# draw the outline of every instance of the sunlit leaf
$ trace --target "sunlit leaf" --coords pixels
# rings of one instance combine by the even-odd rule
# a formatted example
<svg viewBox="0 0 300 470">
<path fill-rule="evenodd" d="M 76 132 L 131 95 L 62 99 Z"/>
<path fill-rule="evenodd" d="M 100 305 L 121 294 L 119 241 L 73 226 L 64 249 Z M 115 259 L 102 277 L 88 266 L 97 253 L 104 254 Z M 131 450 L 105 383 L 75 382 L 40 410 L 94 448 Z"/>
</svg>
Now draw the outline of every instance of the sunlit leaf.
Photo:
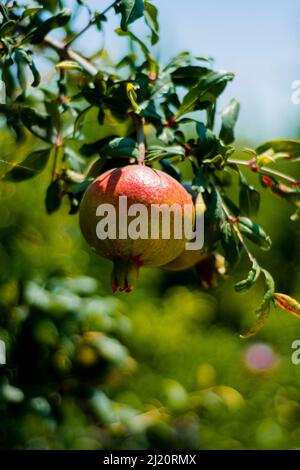
<svg viewBox="0 0 300 470">
<path fill-rule="evenodd" d="M 151 30 L 151 41 L 152 45 L 156 44 L 158 42 L 159 36 L 158 10 L 157 9 L 153 4 L 146 0 L 144 2 L 144 14 L 145 20 L 147 24 Z"/>
<path fill-rule="evenodd" d="M 184 97 L 181 105 L 177 114 L 177 118 L 185 114 L 195 110 L 200 103 L 210 102 L 214 102 L 218 96 L 223 90 L 226 85 L 226 83 L 234 78 L 234 74 L 230 72 L 224 72 L 210 72 L 208 75 L 201 79 L 197 85 L 189 90 L 187 94 Z M 218 85 L 222 85 L 222 87 L 215 87 Z"/>
<path fill-rule="evenodd" d="M 221 115 L 222 125 L 220 133 L 220 137 L 225 144 L 231 144 L 234 140 L 234 128 L 238 118 L 240 108 L 240 104 L 236 99 L 232 99 L 228 106 L 224 109 Z"/>
<path fill-rule="evenodd" d="M 83 69 L 81 65 L 74 61 L 69 60 L 65 60 L 60 62 L 54 67 L 59 70 L 70 70 L 83 71 Z"/>
<path fill-rule="evenodd" d="M 261 154 L 266 152 L 271 149 L 274 154 L 283 152 L 288 153 L 290 157 L 295 158 L 300 157 L 300 140 L 286 139 L 280 139 L 278 140 L 269 141 L 257 147 L 256 150 L 257 154 Z"/>
<path fill-rule="evenodd" d="M 128 25 L 132 23 L 144 15 L 144 4 L 143 0 L 120 0 L 120 4 L 119 8 L 121 12 L 122 17 L 121 22 L 121 26 L 122 30 L 126 31 L 128 26 Z"/>
<path fill-rule="evenodd" d="M 285 294 L 278 293 L 274 293 L 274 300 L 276 303 L 278 305 L 283 309 L 288 311 L 296 316 L 300 318 L 300 304 L 293 298 Z"/>
<path fill-rule="evenodd" d="M 137 96 L 134 85 L 131 83 L 127 83 L 126 85 L 126 89 L 127 95 L 132 107 L 132 110 L 136 113 L 140 112 L 138 103 L 136 102 L 137 98 Z"/>
</svg>

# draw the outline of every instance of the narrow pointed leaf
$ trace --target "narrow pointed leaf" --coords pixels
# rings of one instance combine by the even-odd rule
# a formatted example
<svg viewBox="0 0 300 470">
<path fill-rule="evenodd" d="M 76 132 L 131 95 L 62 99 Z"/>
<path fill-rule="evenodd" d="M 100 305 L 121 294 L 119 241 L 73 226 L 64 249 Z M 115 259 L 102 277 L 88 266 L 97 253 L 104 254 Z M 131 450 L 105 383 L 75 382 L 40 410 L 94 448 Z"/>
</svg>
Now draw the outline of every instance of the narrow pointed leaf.
<svg viewBox="0 0 300 470">
<path fill-rule="evenodd" d="M 223 91 L 223 87 L 215 89 L 216 85 L 222 85 L 225 87 L 227 82 L 233 79 L 234 75 L 230 72 L 224 72 L 212 72 L 199 81 L 199 82 L 195 87 L 191 88 L 189 92 L 184 96 L 182 103 L 177 114 L 177 118 L 196 109 L 197 109 L 197 104 L 207 102 L 214 102 L 219 94 Z"/>
<path fill-rule="evenodd" d="M 5 175 L 5 179 L 9 181 L 22 181 L 26 180 L 35 176 L 42 171 L 45 167 L 48 161 L 51 152 L 51 148 L 48 148 L 35 151 L 29 154 L 24 161 L 17 165 L 13 168 Z"/>
<path fill-rule="evenodd" d="M 260 203 L 260 193 L 251 185 L 248 182 L 244 176 L 240 171 L 239 173 L 240 179 L 239 186 L 240 190 L 239 191 L 239 206 L 242 214 L 247 215 L 245 216 L 251 217 L 256 215 L 259 209 Z"/>
<path fill-rule="evenodd" d="M 265 142 L 267 143 L 262 144 L 258 147 L 256 149 L 257 154 L 261 154 L 266 152 L 271 149 L 274 154 L 283 152 L 289 154 L 290 157 L 295 158 L 300 157 L 300 140 L 286 139 L 279 139 L 281 140 L 276 140 Z"/>
<path fill-rule="evenodd" d="M 158 11 L 156 7 L 151 3 L 149 1 L 145 0 L 144 5 L 144 14 L 145 20 L 147 24 L 151 30 L 151 41 L 152 45 L 153 45 L 157 43 L 159 39 L 159 30 L 158 15 Z"/>
<path fill-rule="evenodd" d="M 285 294 L 278 293 L 274 293 L 274 299 L 275 303 L 285 310 L 289 311 L 291 313 L 299 318 L 300 318 L 300 305 L 296 300 L 289 296 Z"/>
<path fill-rule="evenodd" d="M 234 140 L 234 128 L 238 118 L 240 107 L 239 101 L 232 99 L 230 103 L 223 111 L 221 117 L 222 121 L 222 125 L 220 133 L 220 137 L 225 144 L 231 144 Z"/>
<path fill-rule="evenodd" d="M 128 25 L 132 23 L 144 15 L 144 4 L 143 0 L 121 0 L 119 8 L 121 12 L 122 17 L 121 20 L 121 26 L 122 30 L 126 31 L 127 29 Z"/>
<path fill-rule="evenodd" d="M 258 279 L 260 275 L 261 271 L 261 269 L 256 260 L 254 259 L 251 270 L 250 270 L 246 279 L 241 281 L 236 284 L 235 285 L 235 289 L 238 293 L 239 292 L 250 289 L 255 283 Z"/>
<path fill-rule="evenodd" d="M 240 217 L 237 223 L 239 229 L 243 236 L 244 236 L 263 249 L 266 250 L 270 249 L 272 243 L 270 238 L 265 232 L 260 225 L 250 219 L 246 217 Z"/>
</svg>

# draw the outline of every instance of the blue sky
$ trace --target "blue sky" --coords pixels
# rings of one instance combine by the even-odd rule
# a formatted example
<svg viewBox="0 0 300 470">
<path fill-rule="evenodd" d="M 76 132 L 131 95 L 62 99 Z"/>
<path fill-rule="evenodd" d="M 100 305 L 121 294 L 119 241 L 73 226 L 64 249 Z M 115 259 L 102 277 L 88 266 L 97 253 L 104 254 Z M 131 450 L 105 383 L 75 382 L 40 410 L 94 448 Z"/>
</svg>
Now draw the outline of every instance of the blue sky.
<svg viewBox="0 0 300 470">
<path fill-rule="evenodd" d="M 155 55 L 166 61 L 170 57 L 183 50 L 188 50 L 194 54 L 214 57 L 216 68 L 230 70 L 237 74 L 234 82 L 229 85 L 220 105 L 225 105 L 234 95 L 241 103 L 241 112 L 236 135 L 251 140 L 254 144 L 271 138 L 296 137 L 300 122 L 300 105 L 291 104 L 291 85 L 294 80 L 300 79 L 300 2 L 296 0 L 255 0 L 244 2 L 236 0 L 160 0 L 154 0 L 160 11 L 161 39 L 159 45 L 155 47 Z M 106 27 L 105 46 L 114 58 L 119 58 L 125 50 L 124 38 L 116 38 L 113 32 L 118 25 L 118 19 L 111 13 Z M 91 31 L 82 38 L 83 51 L 91 52 L 96 50 L 103 41 L 99 32 Z M 101 11 L 111 2 L 90 0 L 89 4 Z M 141 36 L 146 33 L 141 20 L 134 25 L 134 30 Z M 80 23 L 85 24 L 84 14 L 80 19 Z"/>
</svg>

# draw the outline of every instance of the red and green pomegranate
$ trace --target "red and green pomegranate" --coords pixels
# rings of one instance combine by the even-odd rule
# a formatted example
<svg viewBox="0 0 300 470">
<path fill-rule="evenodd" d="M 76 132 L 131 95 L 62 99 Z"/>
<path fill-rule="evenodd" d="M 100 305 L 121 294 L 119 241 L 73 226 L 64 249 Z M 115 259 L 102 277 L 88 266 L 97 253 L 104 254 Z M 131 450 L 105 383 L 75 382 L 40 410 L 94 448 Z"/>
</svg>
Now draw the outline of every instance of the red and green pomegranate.
<svg viewBox="0 0 300 470">
<path fill-rule="evenodd" d="M 85 193 L 81 203 L 80 212 L 80 224 L 82 232 L 86 240 L 96 253 L 115 262 L 112 277 L 112 287 L 113 291 L 117 290 L 130 292 L 138 275 L 139 268 L 143 266 L 155 267 L 162 266 L 172 261 L 184 251 L 186 238 L 175 239 L 173 229 L 176 212 L 170 212 L 170 235 L 169 239 L 164 239 L 160 231 L 157 239 L 150 238 L 142 239 L 120 238 L 118 229 L 116 239 L 99 239 L 96 232 L 99 217 L 96 213 L 98 206 L 102 204 L 109 204 L 114 207 L 117 215 L 116 221 L 120 221 L 119 206 L 120 196 L 126 196 L 128 208 L 133 204 L 141 204 L 148 209 L 148 225 L 150 231 L 151 221 L 151 204 L 165 204 L 170 207 L 175 204 L 182 218 L 185 205 L 192 205 L 192 199 L 183 186 L 166 173 L 143 165 L 134 165 L 136 164 L 110 170 L 100 175 L 89 187 Z M 189 216 L 194 217 L 194 209 L 192 209 Z M 128 225 L 132 219 L 128 217 Z"/>
</svg>

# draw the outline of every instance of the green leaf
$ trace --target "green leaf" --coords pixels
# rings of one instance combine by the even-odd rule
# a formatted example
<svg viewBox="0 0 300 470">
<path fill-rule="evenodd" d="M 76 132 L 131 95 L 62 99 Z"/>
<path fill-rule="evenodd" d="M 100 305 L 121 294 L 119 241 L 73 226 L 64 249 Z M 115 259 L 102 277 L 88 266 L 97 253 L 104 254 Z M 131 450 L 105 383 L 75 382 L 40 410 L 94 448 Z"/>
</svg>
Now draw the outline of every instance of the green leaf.
<svg viewBox="0 0 300 470">
<path fill-rule="evenodd" d="M 230 103 L 223 111 L 221 117 L 222 121 L 222 125 L 220 133 L 220 137 L 225 144 L 231 144 L 234 140 L 234 128 L 239 114 L 240 106 L 239 102 L 235 99 L 232 99 Z"/>
<path fill-rule="evenodd" d="M 224 251 L 225 259 L 231 269 L 236 263 L 239 259 L 240 253 L 238 240 L 234 230 L 230 222 L 226 221 L 221 225 L 221 244 Z"/>
<path fill-rule="evenodd" d="M 7 21 L 1 25 L 0 30 L 0 38 L 2 38 L 9 34 L 15 29 L 16 25 L 16 21 L 12 20 L 9 20 Z"/>
<path fill-rule="evenodd" d="M 260 275 L 261 271 L 261 269 L 259 265 L 255 259 L 254 258 L 252 265 L 252 267 L 248 274 L 248 277 L 244 280 L 241 281 L 236 284 L 235 285 L 235 289 L 238 293 L 239 292 L 250 289 L 258 279 Z"/>
<path fill-rule="evenodd" d="M 191 63 L 192 59 L 192 57 L 190 53 L 188 52 L 181 52 L 170 60 L 169 64 L 168 62 L 167 64 L 163 70 L 169 72 L 173 70 L 173 69 L 177 69 L 179 67 L 184 66 Z"/>
<path fill-rule="evenodd" d="M 239 172 L 240 179 L 239 186 L 240 187 L 239 194 L 239 203 L 240 209 L 242 214 L 244 214 L 249 217 L 255 216 L 259 210 L 260 202 L 260 193 L 251 185 L 247 181 L 243 174 Z"/>
<path fill-rule="evenodd" d="M 151 44 L 153 45 L 157 43 L 159 39 L 159 34 L 158 11 L 156 7 L 148 1 L 146 0 L 144 2 L 144 14 L 145 20 L 147 24 L 151 30 Z"/>
<path fill-rule="evenodd" d="M 70 9 L 65 8 L 57 14 L 52 16 L 43 22 L 32 31 L 25 35 L 21 43 L 30 42 L 33 44 L 37 44 L 41 42 L 48 33 L 53 29 L 65 26 L 69 22 L 72 13 Z"/>
<path fill-rule="evenodd" d="M 274 183 L 270 188 L 271 192 L 277 196 L 283 199 L 292 204 L 299 209 L 300 205 L 300 194 L 299 187 L 295 188 L 291 188 L 281 183 L 276 182 L 274 180 L 275 184 Z"/>
<path fill-rule="evenodd" d="M 118 28 L 114 31 L 120 36 L 126 36 L 130 38 L 131 40 L 139 45 L 145 57 L 148 64 L 148 69 L 156 73 L 158 72 L 158 65 L 145 43 L 130 31 L 125 31 L 119 28 Z"/>
<path fill-rule="evenodd" d="M 32 133 L 41 139 L 47 142 L 51 142 L 52 138 L 51 133 L 51 121 L 50 116 L 41 113 L 31 108 L 25 106 L 21 108 L 20 112 L 20 116 L 23 123 Z"/>
<path fill-rule="evenodd" d="M 87 143 L 81 146 L 79 150 L 81 154 L 88 157 L 93 155 L 99 152 L 102 147 L 108 143 L 117 136 L 113 135 L 112 135 L 91 143 Z"/>
<path fill-rule="evenodd" d="M 66 166 L 72 170 L 79 173 L 82 173 L 86 167 L 86 160 L 82 157 L 76 152 L 72 149 L 67 147 L 64 149 L 64 153 L 62 159 Z"/>
<path fill-rule="evenodd" d="M 65 60 L 63 61 L 62 61 L 57 64 L 56 64 L 55 68 L 59 70 L 72 70 L 81 71 L 82 73 L 83 69 L 82 66 L 76 62 L 71 60 Z"/>
<path fill-rule="evenodd" d="M 35 64 L 33 60 L 31 60 L 29 64 L 30 69 L 32 73 L 34 79 L 32 83 L 31 84 L 32 87 L 38 87 L 40 83 L 41 79 L 38 69 L 37 69 Z"/>
<path fill-rule="evenodd" d="M 126 87 L 127 96 L 130 102 L 132 107 L 132 111 L 135 113 L 139 113 L 140 111 L 138 103 L 136 102 L 137 98 L 137 96 L 134 85 L 132 83 L 128 83 L 127 82 Z"/>
<path fill-rule="evenodd" d="M 240 335 L 241 338 L 246 339 L 255 335 L 262 327 L 265 323 L 269 315 L 271 303 L 274 297 L 275 287 L 274 279 L 269 272 L 263 269 L 261 271 L 265 278 L 265 292 L 262 303 L 260 307 L 257 311 L 258 316 L 257 321 L 253 328 L 251 328 L 249 332 L 243 335 Z"/>
<path fill-rule="evenodd" d="M 85 191 L 90 186 L 93 181 L 93 178 L 89 178 L 79 183 L 76 183 L 71 186 L 70 191 L 75 194 L 81 193 Z"/>
<path fill-rule="evenodd" d="M 188 92 L 183 98 L 183 100 L 176 117 L 177 118 L 185 114 L 193 111 L 197 109 L 201 109 L 201 102 L 203 106 L 207 102 L 213 103 L 221 92 L 222 92 L 228 81 L 232 80 L 234 76 L 231 72 L 227 72 L 210 72 L 207 76 L 203 77 L 195 87 L 191 88 Z"/>
<path fill-rule="evenodd" d="M 48 214 L 51 214 L 57 210 L 58 210 L 61 204 L 62 197 L 61 192 L 61 183 L 59 179 L 57 179 L 51 183 L 47 189 L 45 202 L 46 210 Z"/>
<path fill-rule="evenodd" d="M 188 87 L 194 87 L 199 83 L 200 79 L 207 75 L 211 73 L 211 70 L 205 67 L 188 65 L 188 66 L 178 68 L 174 71 L 171 74 L 173 82 L 177 85 Z"/>
<path fill-rule="evenodd" d="M 164 143 L 164 144 L 169 145 L 173 143 L 175 139 L 175 137 L 174 130 L 169 127 L 163 127 L 157 134 L 158 139 Z"/>
<path fill-rule="evenodd" d="M 16 49 L 15 54 L 15 60 L 17 67 L 17 74 L 18 80 L 23 92 L 25 92 L 27 88 L 27 74 L 26 76 L 27 60 L 26 53 L 21 49 Z"/>
<path fill-rule="evenodd" d="M 22 14 L 21 18 L 19 19 L 23 20 L 25 18 L 30 17 L 35 15 L 43 10 L 43 7 L 34 7 L 32 8 L 26 8 Z"/>
<path fill-rule="evenodd" d="M 121 29 L 126 32 L 128 25 L 132 23 L 144 15 L 144 4 L 143 0 L 121 0 L 121 2 L 119 8 L 122 16 L 121 21 Z"/>
<path fill-rule="evenodd" d="M 193 167 L 194 175 L 195 175 L 192 181 L 192 190 L 199 192 L 203 192 L 208 189 L 209 185 L 208 184 L 208 180 L 206 179 L 203 167 Z"/>
<path fill-rule="evenodd" d="M 87 113 L 92 107 L 93 106 L 88 106 L 88 107 L 80 111 L 77 116 L 74 123 L 73 136 L 75 138 L 77 133 L 82 125 Z"/>
<path fill-rule="evenodd" d="M 261 249 L 268 250 L 271 248 L 272 243 L 270 238 L 264 231 L 261 226 L 246 217 L 240 217 L 237 223 L 239 229 L 242 234 L 243 235 L 254 243 L 258 245 Z"/>
<path fill-rule="evenodd" d="M 126 136 L 125 138 L 116 138 L 112 140 L 107 144 L 100 148 L 99 152 L 102 157 L 126 157 L 130 156 L 134 157 L 138 157 L 138 153 L 137 144 L 135 140 Z"/>
<path fill-rule="evenodd" d="M 182 175 L 180 170 L 166 159 L 161 159 L 160 162 L 161 168 L 162 166 L 163 171 L 171 176 L 180 183 L 182 179 Z"/>
<path fill-rule="evenodd" d="M 179 146 L 164 146 L 154 145 L 156 146 L 152 146 L 148 147 L 148 152 L 145 160 L 149 162 L 155 160 L 159 160 L 163 158 L 168 158 L 176 156 L 183 157 L 185 156 L 185 149 L 182 147 L 178 145 Z"/>
<path fill-rule="evenodd" d="M 208 159 L 213 156 L 219 153 L 218 142 L 216 135 L 201 122 L 196 122 L 196 131 L 199 137 L 197 144 L 197 155 L 198 159 L 202 162 L 204 158 Z"/>
<path fill-rule="evenodd" d="M 32 52 L 29 50 L 25 51 L 25 50 L 21 48 L 17 48 L 15 51 L 15 58 L 17 66 L 17 74 L 20 85 L 23 91 L 26 91 L 27 86 L 27 82 L 26 67 L 29 66 L 33 76 L 33 81 L 31 85 L 34 87 L 38 86 L 40 82 L 40 76 L 39 72 L 36 67 L 32 57 Z"/>
<path fill-rule="evenodd" d="M 300 140 L 284 139 L 279 139 L 281 140 L 277 140 L 269 141 L 257 147 L 256 150 L 257 154 L 261 154 L 266 152 L 271 149 L 274 153 L 274 154 L 279 153 L 285 153 L 289 154 L 292 158 L 296 158 L 300 157 Z"/>
<path fill-rule="evenodd" d="M 257 334 L 258 331 L 262 328 L 269 316 L 270 310 L 270 305 L 268 304 L 263 304 L 263 306 L 259 309 L 257 311 L 258 316 L 255 325 L 246 333 L 242 335 L 240 335 L 240 338 L 245 339 L 247 339 Z"/>
<path fill-rule="evenodd" d="M 222 199 L 219 192 L 213 184 L 210 184 L 203 193 L 203 197 L 206 208 L 204 219 L 205 225 L 205 246 L 210 249 L 216 242 L 220 240 L 221 236 L 221 227 L 224 222 L 225 216 L 222 203 Z M 204 183 L 205 185 L 205 178 Z M 193 184 L 194 187 L 194 181 Z"/>
<path fill-rule="evenodd" d="M 48 161 L 51 152 L 51 148 L 47 148 L 45 149 L 38 150 L 29 154 L 24 161 L 12 168 L 5 176 L 5 180 L 18 182 L 26 180 L 35 176 L 41 172 L 45 167 Z"/>
<path fill-rule="evenodd" d="M 157 100 L 161 98 L 165 95 L 169 93 L 171 88 L 172 88 L 172 82 L 170 74 L 166 73 L 162 73 L 164 74 L 160 74 L 159 78 L 155 83 L 152 88 L 151 93 L 151 99 L 153 100 Z"/>
</svg>

